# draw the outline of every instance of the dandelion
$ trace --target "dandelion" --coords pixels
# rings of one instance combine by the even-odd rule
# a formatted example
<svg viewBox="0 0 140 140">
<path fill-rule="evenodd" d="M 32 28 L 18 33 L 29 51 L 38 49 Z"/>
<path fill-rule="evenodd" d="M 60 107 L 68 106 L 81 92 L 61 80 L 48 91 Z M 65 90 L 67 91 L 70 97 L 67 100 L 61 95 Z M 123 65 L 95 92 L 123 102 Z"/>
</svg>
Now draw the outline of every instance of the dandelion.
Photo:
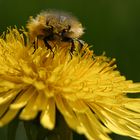
<svg viewBox="0 0 140 140">
<path fill-rule="evenodd" d="M 86 43 L 80 51 L 78 48 L 78 43 L 75 42 L 76 49 L 71 58 L 70 50 L 70 44 L 64 43 L 51 42 L 49 43 L 55 46 L 53 52 L 46 48 L 44 43 L 40 41 L 36 50 L 34 52 L 34 47 L 30 44 L 28 35 L 25 37 L 23 32 L 19 32 L 17 29 L 13 29 L 0 38 L 0 126 L 3 126 L 7 124 L 17 116 L 23 120 L 31 120 L 36 118 L 39 113 L 40 120 L 40 124 L 45 128 L 52 130 L 55 128 L 56 115 L 58 110 L 64 118 L 69 127 L 80 134 L 84 134 L 89 140 L 108 140 L 112 139 L 107 135 L 112 132 L 122 135 L 131 137 L 136 139 L 140 139 L 140 99 L 136 98 L 128 98 L 126 93 L 136 93 L 140 92 L 140 83 L 134 83 L 130 80 L 126 80 L 125 76 L 121 76 L 119 71 L 116 70 L 115 59 L 110 60 L 105 56 L 97 56 L 91 51 L 89 49 Z"/>
</svg>

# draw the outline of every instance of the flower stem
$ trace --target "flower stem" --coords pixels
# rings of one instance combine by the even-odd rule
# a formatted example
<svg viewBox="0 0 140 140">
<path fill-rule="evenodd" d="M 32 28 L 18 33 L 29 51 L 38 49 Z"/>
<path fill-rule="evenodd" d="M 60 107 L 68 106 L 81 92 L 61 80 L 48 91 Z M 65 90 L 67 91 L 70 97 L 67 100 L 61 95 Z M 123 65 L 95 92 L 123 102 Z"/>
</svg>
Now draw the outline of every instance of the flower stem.
<svg viewBox="0 0 140 140">
<path fill-rule="evenodd" d="M 15 140 L 16 136 L 16 132 L 18 127 L 18 123 L 19 123 L 18 119 L 16 119 L 12 121 L 8 126 L 7 140 Z"/>
<path fill-rule="evenodd" d="M 57 111 L 56 116 L 56 125 L 54 129 L 53 130 L 49 130 L 42 127 L 37 120 L 35 120 L 31 122 L 24 122 L 24 125 L 26 133 L 28 140 L 46 140 L 47 137 L 47 140 L 73 140 L 73 133 L 72 131 L 68 126 L 65 121 L 63 117 L 59 112 L 60 111 Z"/>
<path fill-rule="evenodd" d="M 27 135 L 28 140 L 33 140 L 31 133 L 30 127 L 30 123 L 26 122 L 24 122 L 24 126 L 26 133 L 26 137 Z"/>
<path fill-rule="evenodd" d="M 48 140 L 73 140 L 73 135 L 72 131 L 68 126 L 65 121 L 62 115 L 58 112 L 57 113 L 57 117 L 56 128 L 47 136 Z"/>
</svg>

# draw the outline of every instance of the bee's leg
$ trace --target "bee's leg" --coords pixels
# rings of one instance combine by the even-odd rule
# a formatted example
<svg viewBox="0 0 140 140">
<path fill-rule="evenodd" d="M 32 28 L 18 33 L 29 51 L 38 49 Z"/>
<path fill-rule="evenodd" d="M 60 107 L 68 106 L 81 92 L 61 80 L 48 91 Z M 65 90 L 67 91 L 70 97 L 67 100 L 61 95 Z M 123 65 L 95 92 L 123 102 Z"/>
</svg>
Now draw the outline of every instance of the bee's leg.
<svg viewBox="0 0 140 140">
<path fill-rule="evenodd" d="M 44 40 L 45 44 L 48 50 L 49 48 L 52 52 L 52 47 L 51 46 L 45 38 Z"/>
<path fill-rule="evenodd" d="M 79 40 L 78 38 L 77 42 L 78 41 L 80 46 L 80 50 L 81 50 L 85 42 L 83 40 Z"/>
<path fill-rule="evenodd" d="M 71 60 L 75 50 L 75 46 L 74 39 L 65 37 L 64 39 L 63 37 L 63 41 L 68 42 L 72 43 L 71 44 L 71 47 L 69 51 L 71 58 Z"/>
<path fill-rule="evenodd" d="M 72 55 L 75 50 L 75 46 L 74 41 L 77 41 L 79 44 L 78 48 L 79 47 L 78 49 L 81 50 L 84 44 L 84 41 L 78 39 L 74 40 L 75 39 L 70 39 L 71 44 L 72 42 L 72 48 L 71 46 L 70 53 L 71 51 Z"/>
<path fill-rule="evenodd" d="M 53 54 L 54 57 L 54 53 L 50 44 L 48 43 L 47 38 L 45 38 L 43 39 L 45 44 L 48 50 L 49 48 Z"/>
<path fill-rule="evenodd" d="M 37 50 L 38 48 L 38 37 L 36 40 L 36 45 L 37 43 L 36 48 Z"/>
<path fill-rule="evenodd" d="M 33 45 L 34 49 L 33 54 L 35 53 L 36 49 L 35 45 L 35 41 L 34 40 Z"/>
<path fill-rule="evenodd" d="M 75 47 L 74 40 L 70 38 L 65 38 L 64 41 L 67 41 L 71 43 L 71 47 L 69 51 L 71 58 L 72 59 L 73 54 L 75 50 Z"/>
<path fill-rule="evenodd" d="M 72 38 L 70 41 L 72 44 L 70 50 L 71 55 L 73 55 L 74 50 L 75 52 L 75 47 L 74 40 Z"/>
<path fill-rule="evenodd" d="M 75 50 L 76 49 L 74 41 L 77 41 L 79 43 L 78 46 L 78 50 L 81 50 L 84 44 L 84 41 L 77 39 L 74 40 L 74 39 L 69 40 L 71 41 L 72 45 L 71 50 L 72 55 Z"/>
<path fill-rule="evenodd" d="M 84 44 L 85 43 L 81 40 L 69 38 L 63 38 L 63 41 L 70 42 L 71 44 L 70 52 L 69 52 L 72 59 L 73 54 L 74 56 L 74 51 L 76 51 L 75 41 L 77 41 L 79 44 L 79 50 L 81 50 Z"/>
<path fill-rule="evenodd" d="M 77 48 L 79 53 L 79 50 L 80 52 L 83 47 L 85 43 L 83 40 L 75 39 L 69 39 L 69 40 L 72 44 L 70 51 L 71 59 L 74 52 L 74 50 L 75 52 Z M 75 43 L 73 42 L 77 41 L 78 43 L 78 48 L 75 47 Z"/>
<path fill-rule="evenodd" d="M 35 43 L 35 39 L 33 42 L 34 52 L 36 50 Z"/>
<path fill-rule="evenodd" d="M 33 42 L 34 52 L 33 52 L 34 54 L 37 48 L 38 50 L 38 38 L 36 38 Z"/>
</svg>

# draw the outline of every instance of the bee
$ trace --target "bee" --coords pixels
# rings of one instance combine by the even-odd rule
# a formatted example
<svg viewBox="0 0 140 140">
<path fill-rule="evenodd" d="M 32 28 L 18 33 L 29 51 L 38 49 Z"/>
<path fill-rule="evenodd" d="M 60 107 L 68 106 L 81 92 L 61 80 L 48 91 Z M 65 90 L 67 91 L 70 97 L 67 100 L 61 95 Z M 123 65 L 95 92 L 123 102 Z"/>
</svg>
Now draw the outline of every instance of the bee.
<svg viewBox="0 0 140 140">
<path fill-rule="evenodd" d="M 83 34 L 84 33 L 84 29 L 82 25 L 77 18 L 67 13 L 59 11 L 51 10 L 46 10 L 48 11 L 44 11 L 37 15 L 35 18 L 31 17 L 28 22 L 26 27 L 28 29 L 31 40 L 34 42 L 36 38 L 39 39 L 43 40 L 45 44 L 48 49 L 52 50 L 51 44 L 50 46 L 48 42 L 49 41 L 54 41 L 52 40 L 59 41 L 65 41 L 73 43 L 71 48 L 70 51 L 72 54 L 74 50 L 74 41 L 75 39 L 79 41 L 80 44 L 82 44 L 80 40 L 79 39 Z"/>
</svg>

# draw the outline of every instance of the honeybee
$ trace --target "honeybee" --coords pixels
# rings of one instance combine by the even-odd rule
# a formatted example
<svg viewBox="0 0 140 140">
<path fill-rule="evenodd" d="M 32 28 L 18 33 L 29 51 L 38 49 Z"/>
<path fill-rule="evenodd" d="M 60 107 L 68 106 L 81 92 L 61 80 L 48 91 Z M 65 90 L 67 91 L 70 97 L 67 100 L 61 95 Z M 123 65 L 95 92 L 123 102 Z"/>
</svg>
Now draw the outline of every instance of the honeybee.
<svg viewBox="0 0 140 140">
<path fill-rule="evenodd" d="M 44 11 L 37 15 L 35 18 L 31 17 L 28 22 L 26 26 L 29 32 L 30 38 L 34 43 L 35 39 L 35 38 L 40 39 L 42 39 L 47 47 L 47 48 L 53 50 L 48 42 L 49 41 L 53 40 L 60 41 L 67 41 L 72 43 L 71 52 L 74 51 L 74 39 L 79 40 L 80 45 L 81 43 L 82 42 L 78 39 L 83 35 L 84 31 L 84 29 L 82 25 L 77 18 L 67 13 L 59 11 L 51 10 L 46 10 L 48 11 Z"/>
</svg>

